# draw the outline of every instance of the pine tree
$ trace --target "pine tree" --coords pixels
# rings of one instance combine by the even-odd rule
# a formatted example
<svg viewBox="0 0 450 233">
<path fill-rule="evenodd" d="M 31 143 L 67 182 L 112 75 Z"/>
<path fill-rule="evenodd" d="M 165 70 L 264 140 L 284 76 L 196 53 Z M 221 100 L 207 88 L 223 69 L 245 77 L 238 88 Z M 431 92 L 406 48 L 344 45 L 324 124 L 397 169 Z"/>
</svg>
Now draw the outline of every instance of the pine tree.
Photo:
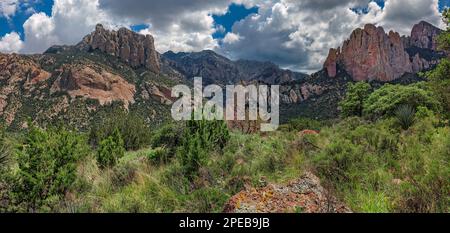
<svg viewBox="0 0 450 233">
<path fill-rule="evenodd" d="M 200 167 L 205 165 L 208 153 L 210 153 L 215 150 L 220 150 L 224 148 L 230 137 L 228 128 L 225 122 L 223 121 L 191 120 L 186 123 L 186 127 L 183 136 L 183 142 L 178 152 L 178 156 L 183 167 L 185 174 L 191 179 L 196 175 Z"/>
<path fill-rule="evenodd" d="M 116 165 L 119 159 L 123 157 L 125 153 L 124 144 L 124 142 L 120 133 L 118 129 L 116 128 L 113 132 L 113 134 L 107 138 L 100 142 L 99 149 L 98 147 L 97 154 L 97 161 L 100 167 L 103 168 L 112 167 Z"/>
<path fill-rule="evenodd" d="M 53 202 L 59 201 L 72 186 L 76 179 L 76 171 L 77 163 L 83 156 L 87 154 L 87 144 L 83 137 L 75 133 L 68 131 L 63 128 L 44 130 L 33 126 L 28 133 L 22 147 L 19 152 L 17 157 L 18 171 L 12 194 L 14 201 L 27 212 L 33 212 L 51 208 Z"/>
</svg>

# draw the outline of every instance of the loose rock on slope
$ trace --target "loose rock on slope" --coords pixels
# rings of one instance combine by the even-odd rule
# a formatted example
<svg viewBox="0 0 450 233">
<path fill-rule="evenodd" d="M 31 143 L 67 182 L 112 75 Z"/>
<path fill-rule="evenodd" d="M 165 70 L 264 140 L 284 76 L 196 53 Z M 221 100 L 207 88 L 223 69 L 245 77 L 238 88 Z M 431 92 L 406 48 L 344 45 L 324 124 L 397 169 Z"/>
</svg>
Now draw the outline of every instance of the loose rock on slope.
<svg viewBox="0 0 450 233">
<path fill-rule="evenodd" d="M 291 182 L 287 185 L 282 185 L 270 184 L 263 188 L 243 191 L 232 197 L 225 206 L 224 212 L 229 213 L 291 213 L 295 212 L 310 213 L 351 213 L 350 209 L 342 204 L 334 197 L 330 196 L 328 192 L 321 186 L 319 178 L 308 172 L 303 175 L 300 179 Z"/>
<path fill-rule="evenodd" d="M 63 68 L 63 74 L 55 82 L 52 87 L 52 92 L 61 91 L 67 92 L 72 98 L 79 97 L 84 97 L 90 99 L 97 99 L 101 105 L 112 103 L 114 101 L 122 101 L 127 109 L 130 104 L 134 103 L 135 86 L 129 83 L 123 78 L 118 75 L 109 72 L 101 68 L 90 65 L 75 64 L 73 65 L 65 65 Z"/>
</svg>

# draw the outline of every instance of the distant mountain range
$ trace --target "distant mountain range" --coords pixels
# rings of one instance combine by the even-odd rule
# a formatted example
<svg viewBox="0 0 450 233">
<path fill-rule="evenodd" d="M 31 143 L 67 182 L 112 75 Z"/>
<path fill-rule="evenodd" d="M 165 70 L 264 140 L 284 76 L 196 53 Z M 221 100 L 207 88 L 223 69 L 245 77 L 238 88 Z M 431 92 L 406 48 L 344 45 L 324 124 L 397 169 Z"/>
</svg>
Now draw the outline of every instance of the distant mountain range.
<svg viewBox="0 0 450 233">
<path fill-rule="evenodd" d="M 232 61 L 225 57 L 218 54 L 213 51 L 208 50 L 206 51 L 187 53 L 174 53 L 170 51 L 163 54 L 161 58 L 169 64 L 169 65 L 188 79 L 192 79 L 194 77 L 203 77 L 205 84 L 222 84 L 222 85 L 239 83 L 241 81 L 260 81 L 272 84 L 277 84 L 302 79 L 309 76 L 305 74 L 281 69 L 273 63 L 269 62 L 264 62 L 245 60 Z"/>
<path fill-rule="evenodd" d="M 59 121 L 64 121 L 78 128 L 85 128 L 103 112 L 107 112 L 113 106 L 122 105 L 130 111 L 136 112 L 146 117 L 148 123 L 157 124 L 166 120 L 170 114 L 170 106 L 173 100 L 170 96 L 170 88 L 174 85 L 182 83 L 192 83 L 193 77 L 202 76 L 205 84 L 216 84 L 221 85 L 256 82 L 282 85 L 283 118 L 287 119 L 294 116 L 303 116 L 323 118 L 335 117 L 338 111 L 337 104 L 345 93 L 346 84 L 353 81 L 392 82 L 412 82 L 420 80 L 415 73 L 433 68 L 445 54 L 437 49 L 436 42 L 441 30 L 425 22 L 421 22 L 413 27 L 410 37 L 402 37 L 396 32 L 385 33 L 381 27 L 367 25 L 362 29 L 356 29 L 340 48 L 331 49 L 323 70 L 311 75 L 285 70 L 270 62 L 265 62 L 241 60 L 233 61 L 212 51 L 185 53 L 167 52 L 161 55 L 156 51 L 153 37 L 149 35 L 142 35 L 124 28 L 117 31 L 106 30 L 102 25 L 97 25 L 96 30 L 74 46 L 53 46 L 43 54 L 34 55 L 0 54 L 0 115 L 3 123 L 15 129 L 27 127 L 27 120 L 31 119 L 37 123 L 44 124 Z"/>
</svg>

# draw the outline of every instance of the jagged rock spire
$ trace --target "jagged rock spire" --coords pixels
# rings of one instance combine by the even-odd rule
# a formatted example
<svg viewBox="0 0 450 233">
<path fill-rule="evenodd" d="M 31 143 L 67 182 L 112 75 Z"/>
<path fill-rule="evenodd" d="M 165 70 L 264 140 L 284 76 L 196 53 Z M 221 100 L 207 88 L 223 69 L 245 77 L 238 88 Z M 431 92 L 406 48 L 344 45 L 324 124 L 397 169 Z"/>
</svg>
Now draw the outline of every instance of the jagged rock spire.
<svg viewBox="0 0 450 233">
<path fill-rule="evenodd" d="M 159 53 L 155 50 L 154 39 L 151 35 L 144 35 L 136 33 L 126 28 L 122 28 L 117 31 L 111 30 L 107 30 L 100 24 L 98 24 L 94 32 L 84 38 L 80 45 L 78 45 L 86 49 L 99 50 L 113 56 L 119 57 L 123 61 L 135 68 L 144 67 L 158 74 L 161 70 L 160 59 Z"/>
</svg>

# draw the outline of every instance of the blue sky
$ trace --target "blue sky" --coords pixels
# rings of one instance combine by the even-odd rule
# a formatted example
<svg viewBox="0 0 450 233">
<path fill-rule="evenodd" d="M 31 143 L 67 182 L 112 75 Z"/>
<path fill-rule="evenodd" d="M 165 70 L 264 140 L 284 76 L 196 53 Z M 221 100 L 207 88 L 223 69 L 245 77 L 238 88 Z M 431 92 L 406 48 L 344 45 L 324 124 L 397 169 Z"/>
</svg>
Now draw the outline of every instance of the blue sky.
<svg viewBox="0 0 450 233">
<path fill-rule="evenodd" d="M 236 4 L 231 4 L 233 5 L 230 5 L 227 13 L 223 15 L 217 16 L 219 15 L 213 15 L 213 18 L 216 24 L 217 25 L 221 25 L 225 29 L 223 32 L 219 31 L 213 34 L 214 39 L 215 38 L 223 38 L 227 32 L 230 32 L 234 23 L 243 19 L 247 17 L 248 15 L 253 14 L 258 12 L 258 7 L 254 7 L 246 8 L 245 6 Z"/>
<path fill-rule="evenodd" d="M 230 6 L 226 15 L 219 16 L 215 15 L 213 17 L 216 24 L 221 25 L 225 28 L 227 32 L 231 31 L 233 24 L 237 21 L 243 19 L 250 14 L 258 12 L 258 7 L 245 8 L 245 6 L 232 3 Z M 0 37 L 12 31 L 15 31 L 19 33 L 22 39 L 24 35 L 23 32 L 23 24 L 28 18 L 31 14 L 26 12 L 23 8 L 19 13 L 14 15 L 9 20 L 3 17 L 0 17 Z M 32 5 L 36 13 L 37 12 L 43 12 L 47 14 L 47 15 L 51 15 L 52 8 L 53 4 L 53 0 L 41 0 Z M 138 31 L 147 28 L 147 25 L 143 24 L 131 25 L 132 30 Z M 450 6 L 450 0 L 440 0 L 440 10 L 447 6 Z M 222 32 L 218 32 L 213 35 L 216 38 L 223 38 L 226 34 Z M 378 0 L 376 1 L 380 6 L 384 6 L 384 0 Z"/>
<path fill-rule="evenodd" d="M 387 30 L 393 30 L 408 36 L 413 25 L 421 20 L 425 20 L 437 26 L 443 27 L 439 13 L 444 7 L 450 6 L 450 0 L 394 0 L 376 0 L 368 5 L 369 0 L 335 0 L 323 1 L 301 0 L 296 1 L 276 0 L 159 0 L 146 1 L 138 0 L 120 1 L 116 0 L 0 0 L 0 52 L 40 53 L 53 44 L 75 44 L 94 29 L 96 23 L 102 23 L 111 28 L 126 26 L 137 32 L 154 35 L 157 49 L 162 53 L 171 50 L 178 52 L 199 51 L 205 49 L 211 49 L 233 59 L 248 59 L 274 62 L 282 67 L 300 71 L 309 72 L 319 69 L 330 48 L 339 46 L 355 28 L 371 23 L 382 26 Z M 14 12 L 5 13 L 5 6 L 8 2 L 17 6 Z M 256 17 L 247 17 L 253 13 Z"/>
<path fill-rule="evenodd" d="M 0 17 L 0 36 L 2 36 L 13 31 L 18 32 L 21 36 L 23 40 L 23 25 L 26 20 L 31 16 L 31 12 L 26 12 L 26 8 L 22 8 L 13 16 L 9 19 L 7 19 L 4 17 Z M 50 16 L 51 12 L 53 4 L 53 0 L 40 0 L 33 4 L 33 7 L 35 12 L 43 12 Z"/>
<path fill-rule="evenodd" d="M 440 6 L 440 10 L 441 10 L 446 7 L 450 6 L 450 0 L 440 0 L 440 4 L 439 2 Z"/>
</svg>

